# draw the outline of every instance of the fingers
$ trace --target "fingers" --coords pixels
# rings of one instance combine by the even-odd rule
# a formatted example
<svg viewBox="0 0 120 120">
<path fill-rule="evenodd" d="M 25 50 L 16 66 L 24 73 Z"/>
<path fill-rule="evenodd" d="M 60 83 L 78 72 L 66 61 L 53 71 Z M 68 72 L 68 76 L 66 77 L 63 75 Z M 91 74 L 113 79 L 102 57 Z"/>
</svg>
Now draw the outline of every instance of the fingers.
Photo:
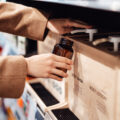
<svg viewBox="0 0 120 120">
<path fill-rule="evenodd" d="M 71 33 L 69 32 L 73 31 L 73 28 L 71 27 L 64 27 L 62 32 L 60 33 L 62 34 Z"/>
<path fill-rule="evenodd" d="M 67 64 L 58 62 L 55 62 L 54 64 L 56 68 L 63 68 L 69 70 L 71 70 L 71 66 Z"/>
<path fill-rule="evenodd" d="M 63 79 L 55 75 L 51 74 L 50 73 L 49 78 L 51 78 L 59 81 L 63 81 L 61 80 Z"/>
<path fill-rule="evenodd" d="M 64 34 L 69 33 L 73 30 L 75 30 L 72 28 L 82 28 L 89 29 L 93 27 L 91 26 L 86 24 L 86 23 L 79 21 L 66 19 L 66 22 L 64 22 L 62 32 L 61 30 L 61 34 Z"/>
<path fill-rule="evenodd" d="M 73 64 L 72 60 L 71 60 L 67 58 L 55 55 L 55 58 L 56 62 L 60 62 L 72 65 Z"/>
<path fill-rule="evenodd" d="M 50 73 L 55 74 L 59 76 L 67 78 L 66 77 L 68 76 L 67 73 L 66 73 L 61 70 L 55 68 L 50 71 L 52 72 Z"/>
<path fill-rule="evenodd" d="M 59 80 L 60 80 L 62 79 L 58 76 L 61 76 L 63 78 L 68 76 L 66 72 L 64 72 L 71 69 L 71 65 L 73 64 L 72 60 L 71 60 L 67 58 L 63 57 L 53 54 L 49 54 L 48 58 L 46 59 L 50 59 L 49 60 L 47 65 L 49 66 L 49 70 L 48 75 L 49 73 L 48 77 L 51 78 Z M 57 77 L 58 78 L 55 77 L 56 75 Z M 52 77 L 51 75 L 52 73 Z M 64 70 L 66 71 L 63 71 Z"/>
<path fill-rule="evenodd" d="M 73 22 L 72 21 L 71 26 L 76 27 L 83 28 L 87 28 L 88 29 L 92 27 L 92 26 L 80 24 Z"/>
<path fill-rule="evenodd" d="M 58 68 L 69 70 L 71 69 L 71 64 L 73 63 L 72 60 L 69 59 L 64 57 L 59 56 L 52 54 L 54 56 L 52 57 L 54 61 L 51 67 L 52 67 L 49 74 L 50 74 L 49 77 L 53 79 L 62 80 L 61 78 L 62 76 L 62 78 L 66 78 L 68 76 L 67 73 L 66 73 Z M 60 75 L 61 77 L 59 77 Z"/>
<path fill-rule="evenodd" d="M 86 25 L 88 24 L 77 20 L 68 20 L 67 23 L 68 21 L 68 26 L 71 27 L 84 28 L 88 29 L 93 27 L 89 25 Z"/>
</svg>

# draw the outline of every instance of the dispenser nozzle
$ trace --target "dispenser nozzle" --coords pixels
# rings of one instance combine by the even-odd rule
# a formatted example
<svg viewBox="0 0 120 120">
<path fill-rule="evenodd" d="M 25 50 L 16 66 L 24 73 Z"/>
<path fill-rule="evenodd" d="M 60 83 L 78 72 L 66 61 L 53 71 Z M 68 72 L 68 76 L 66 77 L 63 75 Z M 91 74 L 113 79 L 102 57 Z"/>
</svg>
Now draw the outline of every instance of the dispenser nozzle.
<svg viewBox="0 0 120 120">
<path fill-rule="evenodd" d="M 120 36 L 109 36 L 109 41 L 113 43 L 114 45 L 114 52 L 117 52 L 119 47 L 120 40 Z"/>
<path fill-rule="evenodd" d="M 90 34 L 89 35 L 89 40 L 90 42 L 93 41 L 93 37 L 94 33 L 97 33 L 97 29 L 86 29 L 86 33 Z"/>
</svg>

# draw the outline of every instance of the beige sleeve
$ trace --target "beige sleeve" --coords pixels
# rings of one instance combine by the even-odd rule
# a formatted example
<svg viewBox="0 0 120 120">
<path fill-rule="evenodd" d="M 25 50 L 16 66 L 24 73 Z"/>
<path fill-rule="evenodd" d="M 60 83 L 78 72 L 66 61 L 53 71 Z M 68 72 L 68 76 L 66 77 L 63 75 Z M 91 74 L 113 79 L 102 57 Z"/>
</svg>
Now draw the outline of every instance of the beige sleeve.
<svg viewBox="0 0 120 120">
<path fill-rule="evenodd" d="M 25 57 L 19 56 L 9 56 L 7 57 L 0 57 L 0 97 L 16 98 L 20 97 L 24 89 L 25 82 L 25 78 L 27 74 L 27 64 L 24 58 Z"/>
<path fill-rule="evenodd" d="M 27 37 L 31 39 L 38 40 L 42 40 L 44 35 L 45 30 L 47 22 L 48 18 L 47 20 L 48 15 L 43 13 L 36 9 L 31 7 L 27 7 L 23 5 L 7 2 L 0 2 L 0 31 L 10 33 L 17 35 L 19 35 Z"/>
</svg>

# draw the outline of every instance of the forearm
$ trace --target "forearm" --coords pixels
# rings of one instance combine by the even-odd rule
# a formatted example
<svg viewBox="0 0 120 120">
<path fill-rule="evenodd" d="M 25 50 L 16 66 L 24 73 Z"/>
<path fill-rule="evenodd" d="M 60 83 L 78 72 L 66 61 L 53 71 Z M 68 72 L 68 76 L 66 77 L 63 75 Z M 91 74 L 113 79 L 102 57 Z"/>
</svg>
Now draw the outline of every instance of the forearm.
<svg viewBox="0 0 120 120">
<path fill-rule="evenodd" d="M 14 34 L 23 36 L 36 40 L 42 40 L 43 38 L 44 32 L 46 28 L 47 21 L 47 17 L 46 16 L 42 14 L 43 13 L 34 8 L 28 7 L 21 5 L 13 3 L 8 2 L 4 3 L 5 2 L 0 2 L 0 31 L 5 32 L 11 33 Z"/>
<path fill-rule="evenodd" d="M 25 57 L 19 56 L 10 56 L 8 57 L 0 57 L 0 97 L 6 97 L 15 98 L 20 97 L 24 89 L 25 82 L 25 78 L 27 74 L 27 64 L 25 59 L 23 58 Z"/>
</svg>

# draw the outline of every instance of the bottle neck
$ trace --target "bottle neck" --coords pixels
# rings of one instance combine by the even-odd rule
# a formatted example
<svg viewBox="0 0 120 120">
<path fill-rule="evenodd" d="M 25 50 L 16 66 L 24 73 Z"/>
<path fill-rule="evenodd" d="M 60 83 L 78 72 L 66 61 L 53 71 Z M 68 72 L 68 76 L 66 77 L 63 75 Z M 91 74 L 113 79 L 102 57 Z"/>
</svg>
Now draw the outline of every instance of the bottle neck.
<svg viewBox="0 0 120 120">
<path fill-rule="evenodd" d="M 69 40 L 65 39 L 62 38 L 60 42 L 60 44 L 65 46 L 72 47 L 73 46 L 73 42 Z"/>
</svg>

